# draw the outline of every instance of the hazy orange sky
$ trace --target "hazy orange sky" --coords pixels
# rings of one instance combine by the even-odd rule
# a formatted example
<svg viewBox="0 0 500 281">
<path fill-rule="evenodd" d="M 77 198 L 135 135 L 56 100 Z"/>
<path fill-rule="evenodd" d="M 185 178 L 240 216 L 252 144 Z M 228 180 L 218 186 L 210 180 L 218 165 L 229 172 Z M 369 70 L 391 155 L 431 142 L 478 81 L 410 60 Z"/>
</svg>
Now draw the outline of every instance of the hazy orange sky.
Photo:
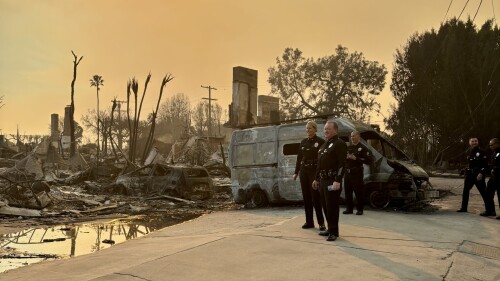
<svg viewBox="0 0 500 281">
<path fill-rule="evenodd" d="M 287 46 L 300 49 L 305 57 L 319 57 L 334 54 L 336 46 L 340 44 L 352 51 L 362 52 L 366 59 L 380 61 L 391 71 L 395 50 L 402 47 L 413 33 L 438 28 L 445 17 L 450 1 L 440 0 L 403 1 L 399 0 L 254 0 L 250 1 L 226 0 L 0 0 L 0 96 L 4 96 L 5 106 L 0 109 L 0 134 L 15 133 L 18 125 L 21 134 L 49 134 L 50 114 L 57 113 L 63 118 L 65 105 L 70 104 L 70 86 L 73 70 L 71 50 L 83 58 L 79 66 L 75 92 L 76 120 L 96 105 L 96 90 L 89 85 L 89 79 L 95 74 L 101 75 L 105 81 L 100 93 L 100 108 L 109 107 L 112 99 L 126 100 L 126 83 L 133 76 L 139 80 L 141 94 L 146 76 L 150 71 L 152 76 L 142 113 L 145 117 L 155 106 L 162 77 L 169 72 L 175 77 L 167 86 L 163 100 L 177 93 L 186 93 L 193 106 L 209 93 L 200 85 L 213 86 L 218 89 L 212 95 L 225 110 L 231 99 L 233 66 L 242 66 L 258 70 L 258 94 L 269 94 L 268 71 Z M 479 26 L 500 12 L 500 0 L 484 0 L 474 21 Z M 382 105 L 382 113 L 387 116 L 392 98 L 389 91 L 390 71 L 385 88 L 378 100 Z M 470 0 L 460 19 L 473 18 L 481 0 Z M 454 0 L 446 18 L 459 16 L 467 0 Z M 382 122 L 383 116 L 374 116 L 372 122 Z"/>
</svg>

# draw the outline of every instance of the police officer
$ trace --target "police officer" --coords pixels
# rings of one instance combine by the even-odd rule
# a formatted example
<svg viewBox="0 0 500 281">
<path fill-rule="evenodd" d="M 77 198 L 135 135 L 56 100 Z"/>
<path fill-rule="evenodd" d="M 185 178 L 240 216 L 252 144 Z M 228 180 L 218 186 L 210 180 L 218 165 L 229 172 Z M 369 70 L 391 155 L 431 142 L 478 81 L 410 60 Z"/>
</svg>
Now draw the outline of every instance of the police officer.
<svg viewBox="0 0 500 281">
<path fill-rule="evenodd" d="M 306 129 L 307 137 L 301 141 L 297 156 L 295 172 L 292 178 L 295 180 L 299 174 L 305 210 L 306 221 L 302 228 L 314 228 L 313 213 L 313 207 L 316 213 L 316 216 L 320 231 L 326 230 L 319 192 L 318 188 L 313 188 L 312 184 L 315 178 L 318 156 L 318 149 L 325 141 L 316 135 L 317 129 L 317 125 L 313 120 L 306 123 Z"/>
<path fill-rule="evenodd" d="M 489 141 L 489 146 L 493 153 L 491 157 L 491 176 L 488 181 L 485 193 L 485 203 L 486 211 L 479 215 L 486 216 L 496 216 L 494 201 L 495 192 L 497 192 L 498 201 L 500 207 L 500 141 L 498 138 L 494 138 Z M 500 220 L 500 216 L 495 218 Z"/>
<path fill-rule="evenodd" d="M 485 174 L 488 164 L 487 157 L 484 151 L 480 150 L 478 138 L 474 137 L 469 138 L 470 152 L 467 159 L 468 161 L 468 167 L 465 171 L 464 188 L 463 188 L 461 208 L 456 212 L 467 212 L 470 191 L 475 184 L 480 193 L 486 206 L 485 194 L 484 194 L 486 186 L 485 183 Z"/>
<path fill-rule="evenodd" d="M 324 127 L 324 133 L 326 141 L 320 148 L 318 154 L 318 163 L 316 175 L 316 179 L 312 185 L 319 188 L 322 202 L 326 207 L 327 212 L 326 217 L 328 224 L 328 231 L 320 231 L 319 235 L 328 236 L 327 241 L 335 241 L 339 235 L 339 205 L 341 189 L 341 185 L 344 174 L 344 168 L 347 152 L 347 145 L 338 136 L 338 124 L 332 120 L 328 120 Z"/>
<path fill-rule="evenodd" d="M 345 174 L 344 183 L 345 189 L 346 209 L 343 214 L 353 214 L 353 192 L 355 193 L 357 201 L 356 208 L 357 210 L 356 215 L 362 215 L 364 208 L 364 198 L 363 165 L 372 163 L 373 159 L 371 152 L 360 142 L 360 133 L 354 130 L 351 134 L 351 144 L 347 149 L 347 157 L 345 167 Z"/>
</svg>

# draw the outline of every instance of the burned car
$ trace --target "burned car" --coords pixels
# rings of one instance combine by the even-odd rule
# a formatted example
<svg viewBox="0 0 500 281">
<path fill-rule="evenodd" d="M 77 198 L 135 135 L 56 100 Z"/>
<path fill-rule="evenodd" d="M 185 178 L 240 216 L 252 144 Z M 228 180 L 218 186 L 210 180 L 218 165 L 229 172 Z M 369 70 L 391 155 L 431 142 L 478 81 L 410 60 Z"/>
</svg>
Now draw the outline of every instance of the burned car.
<svg viewBox="0 0 500 281">
<path fill-rule="evenodd" d="M 171 166 L 159 163 L 155 163 L 147 165 L 125 174 L 118 176 L 116 180 L 116 185 L 121 185 L 137 194 L 167 194 L 193 200 L 207 199 L 212 197 L 214 192 L 213 182 L 205 168 L 197 166 L 190 167 L 184 166 Z"/>
<path fill-rule="evenodd" d="M 305 137 L 305 122 L 251 128 L 239 130 L 233 132 L 229 149 L 229 162 L 231 169 L 231 187 L 235 202 L 242 203 L 252 202 L 256 206 L 262 206 L 271 203 L 302 201 L 300 182 L 292 179 L 295 167 L 296 159 L 301 140 Z M 392 201 L 396 200 L 405 202 L 439 197 L 438 191 L 432 189 L 428 174 L 393 144 L 369 125 L 343 118 L 335 119 L 339 126 L 338 136 L 348 143 L 350 134 L 354 130 L 360 132 L 362 143 L 371 151 L 376 161 L 371 165 L 364 165 L 364 182 L 367 196 L 366 200 L 375 208 L 384 208 Z M 326 120 L 317 120 L 318 128 L 324 126 Z"/>
</svg>

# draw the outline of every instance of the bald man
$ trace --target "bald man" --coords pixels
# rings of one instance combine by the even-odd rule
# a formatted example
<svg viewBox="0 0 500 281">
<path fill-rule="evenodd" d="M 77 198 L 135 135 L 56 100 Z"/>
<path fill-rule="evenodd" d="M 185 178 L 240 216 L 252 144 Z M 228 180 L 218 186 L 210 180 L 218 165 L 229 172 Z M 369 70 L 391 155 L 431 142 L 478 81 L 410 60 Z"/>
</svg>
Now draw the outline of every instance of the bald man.
<svg viewBox="0 0 500 281">
<path fill-rule="evenodd" d="M 345 167 L 345 174 L 344 183 L 345 189 L 346 209 L 342 214 L 352 214 L 354 206 L 353 199 L 353 192 L 356 196 L 356 215 L 363 215 L 364 209 L 364 183 L 363 178 L 364 174 L 363 169 L 363 164 L 370 165 L 373 161 L 373 156 L 369 149 L 360 142 L 361 139 L 359 131 L 353 131 L 351 134 L 351 144 L 347 149 L 347 155 Z"/>
<path fill-rule="evenodd" d="M 341 187 L 344 174 L 344 167 L 346 159 L 347 149 L 346 143 L 338 137 L 338 124 L 332 120 L 328 120 L 324 127 L 324 133 L 326 141 L 320 148 L 318 152 L 318 163 L 316 173 L 316 179 L 313 183 L 313 187 L 319 188 L 322 202 L 326 208 L 327 213 L 326 218 L 328 225 L 328 230 L 319 232 L 319 235 L 328 236 L 327 241 L 335 241 L 339 235 L 339 210 Z"/>
</svg>

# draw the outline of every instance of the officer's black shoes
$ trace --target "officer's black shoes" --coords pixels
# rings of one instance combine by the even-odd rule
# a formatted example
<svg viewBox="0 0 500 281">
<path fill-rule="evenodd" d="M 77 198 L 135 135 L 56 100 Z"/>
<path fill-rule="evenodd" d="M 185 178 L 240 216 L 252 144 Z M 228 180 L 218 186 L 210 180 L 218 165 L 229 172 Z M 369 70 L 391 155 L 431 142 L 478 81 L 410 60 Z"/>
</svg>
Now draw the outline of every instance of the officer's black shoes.
<svg viewBox="0 0 500 281">
<path fill-rule="evenodd" d="M 314 224 L 305 223 L 302 227 L 303 229 L 307 229 L 314 228 Z"/>
<path fill-rule="evenodd" d="M 326 229 L 325 225 L 320 225 L 319 228 L 320 231 L 326 231 Z"/>
<path fill-rule="evenodd" d="M 363 215 L 363 211 L 358 211 L 357 210 L 356 215 Z"/>
<path fill-rule="evenodd" d="M 479 216 L 487 216 L 485 217 L 490 216 L 496 216 L 496 213 L 487 212 L 483 212 L 479 214 L 481 215 Z"/>
<path fill-rule="evenodd" d="M 460 209 L 455 212 L 467 212 L 467 210 L 465 209 Z"/>
<path fill-rule="evenodd" d="M 320 231 L 318 234 L 318 235 L 323 236 L 328 236 L 331 234 L 326 230 L 324 231 Z"/>
<path fill-rule="evenodd" d="M 338 237 L 332 234 L 331 236 L 330 234 L 326 240 L 327 241 L 333 241 L 337 240 Z"/>
<path fill-rule="evenodd" d="M 353 214 L 353 211 L 351 210 L 347 210 L 343 211 L 343 214 Z"/>
<path fill-rule="evenodd" d="M 499 220 L 500 220 L 500 216 L 497 216 L 496 219 Z"/>
</svg>

